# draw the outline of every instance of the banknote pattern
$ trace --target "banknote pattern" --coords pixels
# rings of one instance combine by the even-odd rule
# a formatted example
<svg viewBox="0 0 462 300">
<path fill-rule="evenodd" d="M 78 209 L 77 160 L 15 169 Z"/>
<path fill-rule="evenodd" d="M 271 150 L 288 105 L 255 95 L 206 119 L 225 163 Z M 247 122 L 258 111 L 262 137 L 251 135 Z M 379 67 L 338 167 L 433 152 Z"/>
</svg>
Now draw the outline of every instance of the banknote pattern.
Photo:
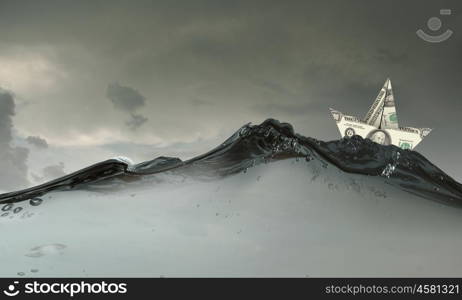
<svg viewBox="0 0 462 300">
<path fill-rule="evenodd" d="M 346 115 L 339 111 L 330 108 L 331 113 L 337 125 L 341 135 L 348 138 L 357 135 L 369 139 L 374 142 L 383 145 L 395 145 L 403 149 L 413 150 L 430 132 L 431 128 L 400 127 L 397 116 L 394 96 L 390 80 L 388 78 L 374 102 L 363 120 L 353 116 Z"/>
<path fill-rule="evenodd" d="M 396 112 L 394 97 L 392 89 L 390 80 L 387 80 L 387 83 L 386 94 L 383 107 L 382 118 L 380 126 L 382 128 L 390 128 L 397 129 L 399 128 L 398 124 L 398 120 Z"/>
<path fill-rule="evenodd" d="M 381 119 L 381 114 L 383 107 L 386 94 L 386 90 L 385 86 L 384 86 L 379 93 L 379 94 L 376 99 L 373 103 L 371 107 L 366 116 L 365 121 L 366 123 L 379 128 Z"/>
</svg>

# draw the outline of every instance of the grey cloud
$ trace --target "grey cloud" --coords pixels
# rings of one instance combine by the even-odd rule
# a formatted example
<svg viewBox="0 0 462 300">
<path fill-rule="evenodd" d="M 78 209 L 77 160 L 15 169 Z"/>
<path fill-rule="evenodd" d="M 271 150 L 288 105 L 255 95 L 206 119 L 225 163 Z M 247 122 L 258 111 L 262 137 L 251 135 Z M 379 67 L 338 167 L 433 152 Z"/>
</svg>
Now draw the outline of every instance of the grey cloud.
<svg viewBox="0 0 462 300">
<path fill-rule="evenodd" d="M 265 104 L 258 104 L 253 107 L 254 111 L 255 111 L 266 116 L 275 116 L 282 113 L 286 115 L 309 115 L 307 114 L 323 111 L 326 113 L 328 111 L 325 106 L 319 103 L 294 104 L 286 103 L 269 103 Z"/>
<path fill-rule="evenodd" d="M 15 113 L 15 104 L 13 94 L 0 88 L 0 171 L 0 189 L 15 189 L 24 187 L 28 185 L 27 175 L 28 169 L 26 163 L 29 153 L 28 149 L 23 147 L 12 147 L 13 123 L 12 119 Z"/>
<path fill-rule="evenodd" d="M 215 103 L 213 103 L 209 101 L 198 98 L 194 98 L 190 100 L 192 105 L 197 107 L 204 106 L 210 106 L 214 104 Z"/>
<path fill-rule="evenodd" d="M 64 170 L 65 166 L 63 162 L 59 162 L 58 164 L 54 165 L 50 165 L 42 169 L 42 175 L 40 176 L 41 175 L 32 174 L 32 178 L 37 182 L 44 182 L 46 181 L 55 179 L 63 176 L 67 174 L 65 172 Z"/>
<path fill-rule="evenodd" d="M 147 118 L 140 114 L 136 114 L 132 113 L 130 115 L 131 117 L 132 118 L 125 123 L 131 130 L 135 130 L 142 126 L 144 123 L 148 121 L 148 118 Z"/>
<path fill-rule="evenodd" d="M 262 82 L 257 82 L 256 85 L 261 87 L 266 88 L 274 92 L 284 95 L 290 95 L 291 93 L 289 90 L 280 84 L 276 82 L 270 81 L 260 81 Z"/>
<path fill-rule="evenodd" d="M 60 162 L 60 163 L 56 165 L 52 165 L 48 166 L 43 169 L 43 175 L 45 178 L 49 178 L 51 179 L 60 177 L 65 175 L 64 168 L 65 167 L 63 162 Z"/>
<path fill-rule="evenodd" d="M 123 86 L 118 83 L 113 83 L 108 86 L 106 94 L 111 101 L 114 105 L 114 107 L 122 111 L 132 112 L 141 107 L 144 106 L 146 101 L 144 96 L 139 93 L 136 89 L 127 86 Z"/>
<path fill-rule="evenodd" d="M 247 122 L 271 116 L 297 124 L 298 131 L 321 139 L 339 137 L 328 111 L 330 106 L 346 113 L 363 115 L 377 94 L 386 77 L 391 77 L 394 86 L 400 118 L 405 125 L 425 126 L 437 128 L 421 147 L 425 147 L 434 139 L 441 151 L 445 142 L 452 141 L 460 129 L 456 126 L 460 121 L 462 87 L 459 83 L 462 73 L 460 54 L 462 37 L 456 29 L 462 27 L 462 19 L 455 14 L 444 18 L 442 31 L 449 27 L 455 34 L 446 42 L 432 46 L 415 36 L 416 29 L 424 28 L 429 17 L 438 15 L 439 8 L 427 1 L 390 1 L 389 5 L 381 6 L 379 1 L 231 1 L 214 0 L 191 3 L 166 1 L 107 2 L 73 1 L 42 1 L 38 2 L 3 1 L 0 11 L 0 34 L 3 38 L 0 48 L 0 58 L 21 59 L 18 49 L 24 49 L 34 57 L 42 58 L 68 75 L 65 79 L 41 93 L 27 88 L 20 99 L 30 103 L 18 116 L 14 125 L 25 132 L 44 135 L 50 140 L 65 140 L 71 131 L 92 138 L 93 133 L 121 133 L 120 141 L 145 142 L 152 134 L 167 144 L 181 141 L 196 133 L 204 134 L 204 138 L 212 138 L 219 132 L 230 130 Z M 461 1 L 449 1 L 444 5 L 456 12 L 461 10 Z M 125 119 L 107 109 L 108 103 L 125 114 Z M 135 135 L 120 128 L 138 130 Z M 112 77 L 121 82 L 108 85 Z"/>
<path fill-rule="evenodd" d="M 323 105 L 325 109 L 332 105 L 342 106 L 353 112 L 367 110 L 367 107 L 378 92 L 385 81 L 387 77 L 382 71 L 366 78 L 359 76 L 352 76 L 352 71 L 350 71 L 348 66 L 338 65 L 330 66 L 319 63 L 312 63 L 306 66 L 303 72 L 304 92 L 306 96 Z"/>
<path fill-rule="evenodd" d="M 29 144 L 33 145 L 38 148 L 44 149 L 48 148 L 48 144 L 46 140 L 45 139 L 40 137 L 41 136 L 28 136 L 26 139 L 26 140 Z"/>
<path fill-rule="evenodd" d="M 130 113 L 130 118 L 125 124 L 128 128 L 132 130 L 136 130 L 149 120 L 147 118 L 141 114 L 136 114 L 135 111 L 140 108 L 144 106 L 146 101 L 145 97 L 139 92 L 135 89 L 127 86 L 123 86 L 118 83 L 112 83 L 107 87 L 106 95 L 114 105 L 115 108 L 122 111 Z"/>
<path fill-rule="evenodd" d="M 377 50 L 377 53 L 376 58 L 381 61 L 385 63 L 399 64 L 404 63 L 410 59 L 409 54 L 404 52 L 405 53 L 397 53 L 390 49 L 384 49 L 382 48 Z"/>
</svg>

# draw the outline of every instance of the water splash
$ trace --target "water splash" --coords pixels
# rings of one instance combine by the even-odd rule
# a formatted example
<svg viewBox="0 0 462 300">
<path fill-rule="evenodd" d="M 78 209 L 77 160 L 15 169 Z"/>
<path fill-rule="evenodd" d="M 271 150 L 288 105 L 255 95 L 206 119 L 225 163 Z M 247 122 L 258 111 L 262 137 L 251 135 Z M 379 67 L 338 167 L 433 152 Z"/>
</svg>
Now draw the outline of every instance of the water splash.
<svg viewBox="0 0 462 300">
<path fill-rule="evenodd" d="M 187 177 L 206 180 L 242 173 L 259 164 L 293 158 L 304 158 L 308 164 L 314 160 L 318 161 L 323 169 L 335 168 L 346 173 L 353 173 L 382 178 L 384 183 L 389 184 L 416 195 L 451 205 L 462 206 L 462 186 L 416 151 L 403 150 L 393 145 L 383 146 L 357 136 L 326 142 L 296 134 L 290 124 L 269 119 L 258 125 L 246 124 L 219 146 L 204 154 L 186 161 L 171 157 L 162 156 L 150 161 L 134 164 L 130 159 L 123 157 L 107 160 L 62 177 L 32 188 L 8 193 L 0 194 L 0 203 L 7 203 L 1 210 L 6 211 L 11 210 L 10 204 L 30 199 L 31 206 L 41 196 L 51 191 L 60 190 L 87 189 L 114 190 L 139 181 L 155 184 L 160 179 L 159 175 L 177 176 L 180 182 Z"/>
</svg>

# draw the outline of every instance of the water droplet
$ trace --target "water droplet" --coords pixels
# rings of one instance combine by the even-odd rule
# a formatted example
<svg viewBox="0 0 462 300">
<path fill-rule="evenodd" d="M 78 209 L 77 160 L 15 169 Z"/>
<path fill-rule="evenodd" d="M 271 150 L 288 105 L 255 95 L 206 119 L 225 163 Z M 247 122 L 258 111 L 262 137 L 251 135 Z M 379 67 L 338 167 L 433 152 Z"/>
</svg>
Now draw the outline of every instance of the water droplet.
<svg viewBox="0 0 462 300">
<path fill-rule="evenodd" d="M 13 211 L 15 214 L 20 212 L 23 208 L 21 207 L 16 207 Z"/>
<path fill-rule="evenodd" d="M 31 204 L 29 205 L 36 206 L 40 205 L 40 204 L 44 201 L 40 198 L 33 198 L 31 199 L 30 199 L 29 203 Z"/>
<path fill-rule="evenodd" d="M 4 205 L 1 210 L 3 211 L 7 211 L 12 210 L 10 209 L 14 206 L 13 205 L 12 203 L 7 203 L 9 204 Z"/>
<path fill-rule="evenodd" d="M 9 215 L 9 214 L 10 213 L 6 212 L 2 214 L 1 217 L 5 217 Z"/>
<path fill-rule="evenodd" d="M 37 269 L 31 269 L 30 271 L 33 273 L 38 273 L 39 270 Z"/>
<path fill-rule="evenodd" d="M 17 275 L 19 276 L 23 276 L 26 274 L 23 272 L 18 272 Z"/>
</svg>

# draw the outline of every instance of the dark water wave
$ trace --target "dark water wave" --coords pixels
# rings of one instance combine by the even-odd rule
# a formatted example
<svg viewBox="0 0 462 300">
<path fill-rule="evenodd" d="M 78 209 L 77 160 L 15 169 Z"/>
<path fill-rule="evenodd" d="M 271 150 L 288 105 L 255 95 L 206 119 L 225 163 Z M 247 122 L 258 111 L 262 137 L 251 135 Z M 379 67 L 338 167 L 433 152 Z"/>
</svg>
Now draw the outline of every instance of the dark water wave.
<svg viewBox="0 0 462 300">
<path fill-rule="evenodd" d="M 186 161 L 170 157 L 161 157 L 137 164 L 132 164 L 122 158 L 106 160 L 62 177 L 34 187 L 9 193 L 0 194 L 0 203 L 13 203 L 39 197 L 51 191 L 58 190 L 84 189 L 91 185 L 107 182 L 116 179 L 128 183 L 150 175 L 162 173 L 169 174 L 177 174 L 202 178 L 222 177 L 238 173 L 258 164 L 289 158 L 302 157 L 308 161 L 318 160 L 326 167 L 332 165 L 345 172 L 374 176 L 383 180 L 383 184 L 390 184 L 410 193 L 451 205 L 462 207 L 462 186 L 416 151 L 403 150 L 393 145 L 383 146 L 357 136 L 326 142 L 295 134 L 292 125 L 269 119 L 258 125 L 245 125 L 219 146 L 209 152 Z"/>
</svg>

